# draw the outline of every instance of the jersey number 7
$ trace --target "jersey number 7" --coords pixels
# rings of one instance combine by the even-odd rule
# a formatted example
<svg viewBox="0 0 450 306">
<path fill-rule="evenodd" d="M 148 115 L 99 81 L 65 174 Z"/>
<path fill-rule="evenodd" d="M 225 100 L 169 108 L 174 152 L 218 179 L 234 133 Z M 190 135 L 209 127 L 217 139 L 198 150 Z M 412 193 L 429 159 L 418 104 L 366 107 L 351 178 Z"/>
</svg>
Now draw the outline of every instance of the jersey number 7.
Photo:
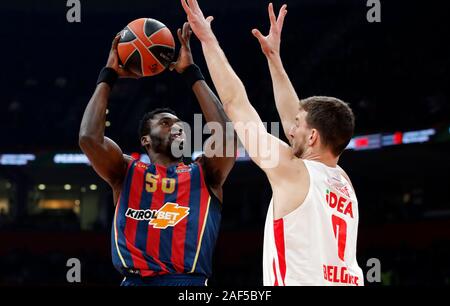
<svg viewBox="0 0 450 306">
<path fill-rule="evenodd" d="M 335 215 L 332 215 L 332 222 L 334 234 L 336 236 L 338 245 L 338 255 L 341 260 L 344 261 L 344 257 L 346 244 L 347 229 L 347 225 L 345 220 Z"/>
</svg>

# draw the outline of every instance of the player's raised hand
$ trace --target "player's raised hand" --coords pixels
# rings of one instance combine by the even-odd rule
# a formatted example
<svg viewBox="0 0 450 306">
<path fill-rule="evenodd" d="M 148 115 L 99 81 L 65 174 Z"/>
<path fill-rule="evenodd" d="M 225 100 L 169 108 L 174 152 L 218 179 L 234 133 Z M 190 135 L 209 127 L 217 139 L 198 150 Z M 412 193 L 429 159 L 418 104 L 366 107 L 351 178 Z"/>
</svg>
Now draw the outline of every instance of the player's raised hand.
<svg viewBox="0 0 450 306">
<path fill-rule="evenodd" d="M 280 48 L 281 34 L 285 17 L 287 13 L 287 5 L 285 4 L 281 7 L 277 19 L 273 9 L 273 4 L 269 2 L 268 9 L 269 16 L 270 22 L 270 30 L 267 36 L 262 35 L 258 29 L 253 29 L 252 33 L 258 40 L 261 46 L 262 51 L 266 56 L 277 55 L 279 54 Z"/>
<path fill-rule="evenodd" d="M 194 63 L 191 51 L 190 44 L 190 37 L 192 32 L 190 26 L 188 22 L 184 22 L 182 29 L 177 29 L 177 34 L 181 45 L 177 60 L 176 62 L 172 62 L 169 67 L 170 71 L 175 70 L 179 73 L 181 73 L 189 66 Z"/>
<path fill-rule="evenodd" d="M 192 30 L 200 41 L 203 43 L 209 40 L 214 40 L 215 38 L 214 34 L 211 28 L 211 23 L 214 19 L 211 15 L 205 18 L 198 4 L 197 0 L 181 0 L 181 3 L 185 12 L 186 12 L 188 21 Z"/>
<path fill-rule="evenodd" d="M 139 76 L 119 65 L 119 60 L 118 51 L 117 49 L 121 35 L 118 33 L 114 39 L 112 43 L 111 49 L 109 55 L 107 62 L 106 67 L 109 67 L 113 69 L 118 73 L 119 77 L 126 78 L 139 78 Z"/>
</svg>

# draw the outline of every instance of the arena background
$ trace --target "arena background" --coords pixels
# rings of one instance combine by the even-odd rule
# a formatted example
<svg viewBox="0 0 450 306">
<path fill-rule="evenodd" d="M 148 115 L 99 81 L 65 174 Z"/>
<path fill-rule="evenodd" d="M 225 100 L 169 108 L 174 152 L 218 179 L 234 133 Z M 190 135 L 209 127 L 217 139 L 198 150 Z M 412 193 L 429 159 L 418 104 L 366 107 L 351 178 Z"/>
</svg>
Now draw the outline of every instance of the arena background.
<svg viewBox="0 0 450 306">
<path fill-rule="evenodd" d="M 300 96 L 321 95 L 337 96 L 350 103 L 356 115 L 356 137 L 341 159 L 341 164 L 351 177 L 359 199 L 360 220 L 358 244 L 358 262 L 365 272 L 368 258 L 377 258 L 381 261 L 382 283 L 366 283 L 371 286 L 408 285 L 450 285 L 450 198 L 449 194 L 450 148 L 450 52 L 448 44 L 450 22 L 444 1 L 381 1 L 381 23 L 368 23 L 366 0 L 287 0 L 288 13 L 282 37 L 282 57 L 286 68 Z M 152 17 L 165 23 L 174 33 L 186 19 L 178 0 L 81 1 L 81 23 L 68 23 L 66 1 L 23 1 L 2 1 L 0 22 L 2 30 L 0 96 L 0 285 L 66 284 L 67 258 L 80 258 L 82 265 L 82 285 L 119 285 L 121 278 L 112 266 L 110 256 L 110 229 L 113 213 L 111 190 L 79 156 L 78 131 L 84 109 L 94 89 L 98 73 L 106 62 L 112 38 L 131 20 L 141 17 Z M 216 286 L 262 285 L 262 244 L 264 220 L 271 193 L 266 177 L 253 163 L 243 159 L 237 162 L 225 186 L 223 216 L 220 235 L 215 253 L 214 272 L 210 284 Z M 229 60 L 246 86 L 250 99 L 265 122 L 279 121 L 274 104 L 271 82 L 266 62 L 257 42 L 250 32 L 253 27 L 268 31 L 267 1 L 213 1 L 199 0 L 206 13 L 215 16 L 214 30 Z M 121 80 L 114 89 L 110 101 L 106 134 L 117 142 L 126 153 L 140 152 L 137 134 L 138 121 L 144 112 L 160 106 L 170 106 L 188 123 L 200 110 L 193 95 L 176 73 L 166 72 L 158 76 L 139 80 Z M 195 61 L 208 75 L 198 41 L 193 37 L 192 44 Z M 276 9 L 285 2 L 274 1 Z"/>
</svg>

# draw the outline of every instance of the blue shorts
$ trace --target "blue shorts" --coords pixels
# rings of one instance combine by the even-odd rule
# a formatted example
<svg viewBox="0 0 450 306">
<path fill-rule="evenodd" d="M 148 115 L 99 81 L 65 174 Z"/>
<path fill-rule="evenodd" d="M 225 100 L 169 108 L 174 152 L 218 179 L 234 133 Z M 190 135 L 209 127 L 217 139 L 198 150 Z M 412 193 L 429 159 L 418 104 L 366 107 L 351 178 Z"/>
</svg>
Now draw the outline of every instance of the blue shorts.
<svg viewBox="0 0 450 306">
<path fill-rule="evenodd" d="M 126 276 L 122 282 L 120 286 L 207 286 L 207 278 L 201 275 L 179 274 L 168 274 L 164 275 L 152 277 L 148 277 L 144 278 L 139 276 Z"/>
</svg>

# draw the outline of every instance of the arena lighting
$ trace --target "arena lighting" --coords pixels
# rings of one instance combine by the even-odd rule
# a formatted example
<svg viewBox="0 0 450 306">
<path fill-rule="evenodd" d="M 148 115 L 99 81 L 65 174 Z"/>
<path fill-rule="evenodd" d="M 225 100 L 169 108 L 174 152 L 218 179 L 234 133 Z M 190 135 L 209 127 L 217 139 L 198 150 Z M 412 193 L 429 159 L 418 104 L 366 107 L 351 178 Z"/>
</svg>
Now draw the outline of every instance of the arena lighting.
<svg viewBox="0 0 450 306">
<path fill-rule="evenodd" d="M 405 132 L 403 136 L 403 143 L 407 144 L 410 143 L 420 143 L 427 142 L 430 140 L 430 136 L 434 135 L 436 133 L 435 129 L 428 129 L 426 130 L 421 130 L 417 131 Z"/>
<path fill-rule="evenodd" d="M 36 155 L 32 154 L 3 154 L 1 155 L 0 156 L 0 165 L 19 165 L 17 166 L 27 165 L 29 161 L 33 161 L 36 159 Z"/>
<path fill-rule="evenodd" d="M 421 130 L 405 132 L 396 132 L 392 134 L 379 134 L 363 135 L 352 138 L 352 139 L 346 149 L 349 150 L 363 150 L 374 149 L 389 146 L 395 145 L 417 143 L 421 143 L 430 141 L 430 137 L 436 134 L 436 129 L 424 129 L 426 130 Z"/>
<path fill-rule="evenodd" d="M 41 191 L 46 189 L 46 185 L 44 184 L 39 184 L 38 187 L 39 191 L 40 189 Z"/>
<path fill-rule="evenodd" d="M 397 145 L 402 144 L 403 140 L 403 133 L 401 132 L 396 132 L 393 134 L 387 134 L 382 136 L 381 140 L 381 144 L 382 146 L 386 146 Z"/>
<path fill-rule="evenodd" d="M 84 154 L 55 154 L 54 158 L 53 159 L 54 163 L 59 164 L 90 164 L 88 159 L 86 155 Z"/>
<path fill-rule="evenodd" d="M 91 184 L 89 188 L 91 188 L 89 189 L 93 191 L 97 190 L 97 185 L 93 184 Z"/>
<path fill-rule="evenodd" d="M 376 149 L 381 148 L 381 134 L 370 134 L 372 135 L 367 135 L 355 137 L 353 140 L 353 145 L 355 150 L 363 150 Z"/>
<path fill-rule="evenodd" d="M 249 161 L 250 159 L 249 155 L 246 152 L 246 151 L 243 147 L 239 147 L 237 150 L 237 156 L 236 161 Z M 196 160 L 199 157 L 205 153 L 202 151 L 194 151 L 192 154 L 191 158 L 192 160 Z"/>
<path fill-rule="evenodd" d="M 70 189 L 72 188 L 70 184 L 65 184 L 64 187 L 64 189 L 68 191 L 68 190 L 72 190 Z"/>
<path fill-rule="evenodd" d="M 148 155 L 146 154 L 141 154 L 139 160 L 144 163 L 150 163 L 150 159 Z"/>
<path fill-rule="evenodd" d="M 384 147 L 396 145 L 428 142 L 432 136 L 436 134 L 436 129 L 425 129 L 416 131 L 402 132 L 398 131 L 393 133 L 378 133 L 353 137 L 346 149 L 349 150 L 365 150 L 378 149 Z M 91 165 L 85 154 L 79 153 L 61 153 L 59 154 L 55 154 L 53 160 L 55 164 L 84 164 Z M 35 155 L 31 154 L 4 154 L 0 156 L 0 165 L 26 165 L 28 161 L 35 160 Z M 238 152 L 237 161 L 248 161 L 250 158 L 243 147 L 239 147 Z M 141 154 L 133 151 L 130 155 L 134 158 L 146 163 L 150 162 L 149 157 L 145 154 Z M 194 160 L 204 152 L 195 150 L 192 154 L 192 159 Z M 447 131 L 450 133 L 450 126 Z"/>
</svg>

